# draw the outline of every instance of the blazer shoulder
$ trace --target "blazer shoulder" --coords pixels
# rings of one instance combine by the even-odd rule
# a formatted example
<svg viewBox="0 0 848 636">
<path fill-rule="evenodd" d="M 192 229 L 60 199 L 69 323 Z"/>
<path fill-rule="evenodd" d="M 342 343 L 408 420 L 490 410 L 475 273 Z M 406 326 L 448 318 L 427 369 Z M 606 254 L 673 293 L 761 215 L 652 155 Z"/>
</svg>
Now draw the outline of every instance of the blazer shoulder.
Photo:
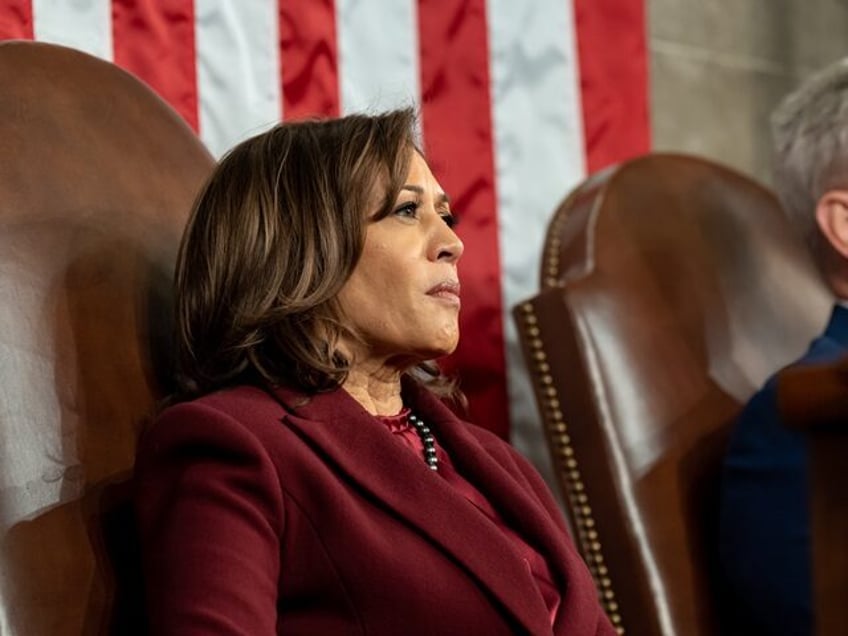
<svg viewBox="0 0 848 636">
<path fill-rule="evenodd" d="M 143 455 L 151 446 L 160 447 L 176 444 L 197 443 L 222 443 L 229 439 L 231 444 L 237 438 L 243 440 L 252 439 L 262 444 L 279 435 L 283 428 L 281 422 L 286 412 L 283 406 L 263 390 L 249 386 L 240 386 L 219 391 L 191 400 L 174 404 L 164 409 L 144 431 L 139 441 L 139 453 Z"/>
<path fill-rule="evenodd" d="M 156 417 L 157 421 L 208 416 L 215 414 L 228 417 L 243 423 L 249 423 L 254 421 L 271 420 L 277 421 L 284 416 L 286 411 L 281 404 L 265 391 L 259 388 L 245 385 L 224 389 L 184 402 L 177 403 L 166 408 Z"/>
</svg>

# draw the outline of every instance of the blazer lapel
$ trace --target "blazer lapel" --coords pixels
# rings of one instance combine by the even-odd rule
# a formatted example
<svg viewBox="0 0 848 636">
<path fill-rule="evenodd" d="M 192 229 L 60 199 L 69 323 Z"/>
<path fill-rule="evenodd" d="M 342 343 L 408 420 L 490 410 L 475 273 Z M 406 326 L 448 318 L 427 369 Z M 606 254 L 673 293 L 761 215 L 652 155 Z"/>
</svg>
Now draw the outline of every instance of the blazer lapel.
<svg viewBox="0 0 848 636">
<path fill-rule="evenodd" d="M 594 589 L 584 562 L 567 537 L 565 526 L 556 522 L 532 493 L 529 483 L 523 482 L 523 476 L 517 471 L 507 471 L 468 429 L 469 425 L 458 420 L 454 414 L 429 393 L 418 392 L 416 408 L 427 415 L 438 431 L 438 438 L 450 455 L 459 472 L 479 489 L 504 518 L 506 522 L 545 557 L 553 576 L 560 585 L 561 603 L 554 626 L 554 633 L 595 633 L 600 611 Z M 585 569 L 586 585 L 569 588 L 568 572 L 575 576 Z"/>
<path fill-rule="evenodd" d="M 566 573 L 560 567 L 565 556 L 566 545 L 563 535 L 563 528 L 556 525 L 540 502 L 535 499 L 530 486 L 517 471 L 505 469 L 504 462 L 495 458 L 468 429 L 470 425 L 460 420 L 448 409 L 430 394 L 420 393 L 416 397 L 416 407 L 437 429 L 440 442 L 449 454 L 458 471 L 482 493 L 503 517 L 506 522 L 534 547 L 548 558 L 553 575 L 564 582 Z"/>
<path fill-rule="evenodd" d="M 369 491 L 414 526 L 425 536 L 455 558 L 531 634 L 552 633 L 548 613 L 540 596 L 526 591 L 526 585 L 534 585 L 525 563 L 514 553 L 508 540 L 496 526 L 440 477 L 408 451 L 382 426 L 343 390 L 312 396 L 307 402 L 302 395 L 281 388 L 276 394 L 289 411 L 283 419 L 290 427 L 317 447 L 350 479 Z M 460 439 L 448 433 L 445 447 L 453 459 L 458 446 L 467 443 L 479 445 L 473 437 Z M 448 425 L 441 419 L 432 423 L 441 444 L 444 429 L 457 427 Z M 516 483 L 498 480 L 501 485 L 521 499 Z M 504 558 L 490 559 L 492 553 L 502 553 Z M 491 472 L 485 465 L 481 473 Z"/>
</svg>

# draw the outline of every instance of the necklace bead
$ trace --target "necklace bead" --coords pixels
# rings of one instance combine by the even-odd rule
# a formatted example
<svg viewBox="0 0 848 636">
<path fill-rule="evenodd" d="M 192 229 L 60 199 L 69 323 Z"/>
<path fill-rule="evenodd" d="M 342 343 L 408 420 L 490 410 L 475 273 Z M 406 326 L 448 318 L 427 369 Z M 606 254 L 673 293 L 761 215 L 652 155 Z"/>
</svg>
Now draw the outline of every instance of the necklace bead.
<svg viewBox="0 0 848 636">
<path fill-rule="evenodd" d="M 430 469 L 434 471 L 438 471 L 438 463 L 437 450 L 435 446 L 435 438 L 432 434 L 431 429 L 418 417 L 411 413 L 408 416 L 408 422 L 414 428 L 422 443 L 424 450 L 423 454 L 425 462 Z"/>
</svg>

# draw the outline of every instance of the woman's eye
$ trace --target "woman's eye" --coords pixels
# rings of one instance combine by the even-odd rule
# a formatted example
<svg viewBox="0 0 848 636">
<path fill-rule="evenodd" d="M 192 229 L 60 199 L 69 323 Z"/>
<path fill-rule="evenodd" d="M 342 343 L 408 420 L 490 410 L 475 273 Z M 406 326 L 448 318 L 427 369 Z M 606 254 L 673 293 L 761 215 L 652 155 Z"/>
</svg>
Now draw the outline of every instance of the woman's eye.
<svg viewBox="0 0 848 636">
<path fill-rule="evenodd" d="M 439 214 L 447 226 L 452 229 L 457 225 L 458 221 L 457 217 L 453 213 L 447 212 L 449 213 L 445 213 Z"/>
<path fill-rule="evenodd" d="M 418 204 L 413 202 L 411 202 L 399 206 L 394 210 L 393 214 L 397 216 L 405 217 L 410 218 L 417 218 Z"/>
</svg>

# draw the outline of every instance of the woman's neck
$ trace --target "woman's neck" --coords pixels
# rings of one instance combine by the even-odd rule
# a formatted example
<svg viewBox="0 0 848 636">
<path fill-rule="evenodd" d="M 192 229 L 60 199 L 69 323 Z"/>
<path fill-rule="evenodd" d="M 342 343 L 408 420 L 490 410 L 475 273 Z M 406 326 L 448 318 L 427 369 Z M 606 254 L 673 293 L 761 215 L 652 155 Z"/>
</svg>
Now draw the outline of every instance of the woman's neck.
<svg viewBox="0 0 848 636">
<path fill-rule="evenodd" d="M 399 413 L 403 406 L 401 394 L 401 371 L 383 366 L 374 369 L 370 369 L 357 366 L 350 370 L 346 379 L 342 386 L 365 410 L 374 415 L 393 415 Z"/>
</svg>

